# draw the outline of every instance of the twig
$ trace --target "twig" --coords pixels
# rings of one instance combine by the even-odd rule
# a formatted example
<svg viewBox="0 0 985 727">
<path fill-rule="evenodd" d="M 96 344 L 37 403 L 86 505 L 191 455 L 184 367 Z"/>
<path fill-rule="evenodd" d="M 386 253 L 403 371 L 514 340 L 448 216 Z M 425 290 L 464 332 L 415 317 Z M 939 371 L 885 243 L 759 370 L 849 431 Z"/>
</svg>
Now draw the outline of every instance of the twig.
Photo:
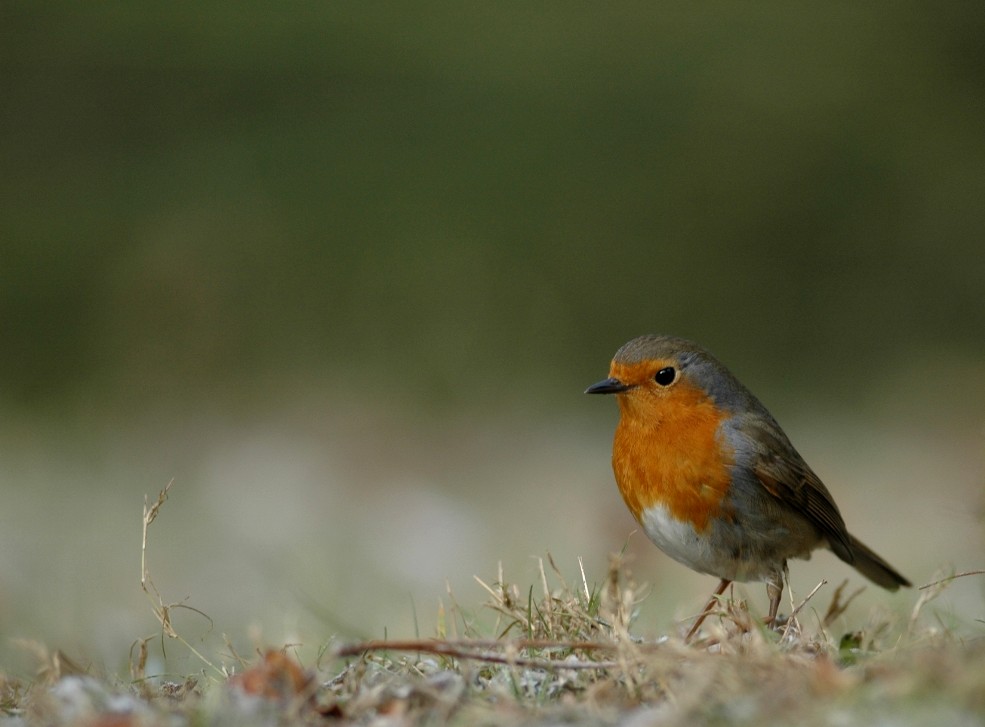
<svg viewBox="0 0 985 727">
<path fill-rule="evenodd" d="M 587 584 L 584 566 L 583 558 L 579 555 L 577 560 L 578 560 L 581 576 L 582 584 L 585 596 L 586 609 L 591 601 L 591 594 Z"/>
<path fill-rule="evenodd" d="M 822 620 L 822 626 L 826 628 L 832 625 L 836 619 L 845 613 L 851 602 L 865 590 L 865 586 L 860 587 L 848 596 L 846 600 L 842 601 L 844 590 L 848 584 L 848 580 L 846 578 L 838 585 L 833 594 L 827 610 Z"/>
<path fill-rule="evenodd" d="M 958 578 L 977 575 L 985 575 L 985 570 L 973 570 L 951 575 L 919 587 L 918 590 L 926 590 L 946 583 Z"/>
<path fill-rule="evenodd" d="M 497 649 L 513 652 L 530 649 L 597 650 L 618 651 L 622 645 L 593 642 L 561 642 L 545 640 L 522 639 L 511 641 L 477 640 L 447 641 L 423 640 L 374 640 L 341 646 L 331 651 L 336 658 L 356 656 L 372 651 L 418 651 L 461 659 L 468 659 L 486 662 L 544 669 L 611 669 L 620 666 L 618 661 L 587 661 L 565 662 L 512 656 L 491 651 Z"/>
<path fill-rule="evenodd" d="M 554 609 L 549 606 L 551 602 L 551 594 L 546 575 L 543 558 L 538 558 L 539 573 L 543 590 L 545 602 L 548 606 L 545 610 L 544 617 L 547 633 L 552 636 L 554 635 L 553 613 Z"/>
<path fill-rule="evenodd" d="M 145 593 L 151 595 L 148 590 L 149 577 L 146 562 L 147 540 L 149 526 L 153 522 L 164 503 L 167 499 L 168 493 L 174 482 L 173 478 L 159 494 L 155 503 L 148 507 L 146 494 L 144 503 L 143 514 L 142 543 L 141 552 L 141 586 Z M 149 584 L 153 589 L 153 582 Z"/>
<path fill-rule="evenodd" d="M 783 633 L 783 637 L 786 637 L 790 630 L 792 624 L 794 623 L 797 616 L 803 608 L 822 587 L 827 584 L 827 581 L 822 579 L 801 602 L 801 603 L 794 608 L 793 609 L 788 617 Z"/>
<path fill-rule="evenodd" d="M 168 493 L 174 482 L 173 478 L 159 494 L 153 505 L 148 506 L 148 500 L 146 496 L 143 511 L 143 521 L 141 559 L 141 587 L 147 597 L 151 602 L 152 611 L 162 627 L 162 645 L 164 635 L 181 643 L 205 664 L 223 676 L 223 671 L 206 658 L 203 654 L 179 634 L 174 628 L 170 614 L 174 609 L 181 608 L 189 610 L 202 616 L 209 622 L 209 630 L 213 627 L 212 619 L 199 609 L 182 603 L 165 604 L 161 595 L 151 579 L 146 560 L 148 535 L 149 526 L 153 523 L 167 499 Z"/>
</svg>

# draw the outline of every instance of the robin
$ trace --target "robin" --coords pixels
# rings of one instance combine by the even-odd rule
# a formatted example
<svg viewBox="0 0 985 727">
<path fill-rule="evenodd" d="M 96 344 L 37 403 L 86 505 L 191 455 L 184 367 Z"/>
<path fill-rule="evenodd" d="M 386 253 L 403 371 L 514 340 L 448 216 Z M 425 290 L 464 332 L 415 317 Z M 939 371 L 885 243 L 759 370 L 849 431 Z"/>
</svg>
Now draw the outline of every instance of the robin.
<svg viewBox="0 0 985 727">
<path fill-rule="evenodd" d="M 710 353 L 688 340 L 664 335 L 643 335 L 628 342 L 617 351 L 611 363 L 609 377 L 587 388 L 586 394 L 615 394 L 621 414 L 614 438 L 612 464 L 617 485 L 629 509 L 653 543 L 671 557 L 695 571 L 719 577 L 719 585 L 685 638 L 689 641 L 731 581 L 765 581 L 770 602 L 767 623 L 775 623 L 789 558 L 809 559 L 814 549 L 825 547 L 876 584 L 893 591 L 911 583 L 873 551 L 849 533 L 830 492 L 802 458 L 767 409 Z"/>
</svg>

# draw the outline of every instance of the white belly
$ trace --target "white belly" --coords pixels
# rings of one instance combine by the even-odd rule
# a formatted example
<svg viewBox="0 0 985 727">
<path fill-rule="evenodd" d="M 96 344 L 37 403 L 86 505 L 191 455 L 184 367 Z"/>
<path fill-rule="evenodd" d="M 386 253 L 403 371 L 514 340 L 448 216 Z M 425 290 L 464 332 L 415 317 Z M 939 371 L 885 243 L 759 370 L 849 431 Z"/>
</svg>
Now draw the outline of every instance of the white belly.
<svg viewBox="0 0 985 727">
<path fill-rule="evenodd" d="M 758 559 L 742 558 L 741 550 L 725 546 L 721 533 L 716 531 L 716 525 L 710 525 L 708 530 L 699 535 L 691 525 L 674 519 L 664 506 L 653 506 L 644 510 L 642 514 L 642 523 L 644 530 L 653 543 L 670 557 L 696 571 L 724 579 L 740 581 L 764 580 L 772 568 Z"/>
<path fill-rule="evenodd" d="M 703 539 L 699 539 L 692 525 L 674 519 L 664 506 L 653 506 L 644 510 L 642 514 L 642 525 L 646 534 L 656 546 L 672 558 L 696 571 L 724 577 L 717 572 L 716 563 L 711 550 Z"/>
</svg>

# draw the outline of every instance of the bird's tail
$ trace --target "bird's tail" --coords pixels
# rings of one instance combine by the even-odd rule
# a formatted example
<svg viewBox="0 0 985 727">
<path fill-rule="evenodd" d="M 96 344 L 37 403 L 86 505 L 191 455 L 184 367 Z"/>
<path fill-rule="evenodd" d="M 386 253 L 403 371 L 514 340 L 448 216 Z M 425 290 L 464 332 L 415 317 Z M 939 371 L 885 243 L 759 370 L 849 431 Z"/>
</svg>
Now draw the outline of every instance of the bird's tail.
<svg viewBox="0 0 985 727">
<path fill-rule="evenodd" d="M 850 564 L 866 577 L 875 583 L 893 592 L 901 586 L 909 586 L 913 585 L 882 558 L 855 537 L 849 534 L 848 539 L 853 560 Z"/>
</svg>

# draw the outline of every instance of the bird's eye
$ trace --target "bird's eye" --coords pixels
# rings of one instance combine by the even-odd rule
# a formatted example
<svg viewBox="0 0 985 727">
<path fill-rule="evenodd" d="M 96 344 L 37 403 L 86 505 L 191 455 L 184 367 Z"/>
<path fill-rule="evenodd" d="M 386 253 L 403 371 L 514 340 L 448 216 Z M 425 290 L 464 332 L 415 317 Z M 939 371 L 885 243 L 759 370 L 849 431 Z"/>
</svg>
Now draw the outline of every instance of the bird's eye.
<svg viewBox="0 0 985 727">
<path fill-rule="evenodd" d="M 670 385 L 675 381 L 677 374 L 676 369 L 672 367 L 666 367 L 661 369 L 654 375 L 654 379 L 658 385 L 665 387 Z"/>
</svg>

